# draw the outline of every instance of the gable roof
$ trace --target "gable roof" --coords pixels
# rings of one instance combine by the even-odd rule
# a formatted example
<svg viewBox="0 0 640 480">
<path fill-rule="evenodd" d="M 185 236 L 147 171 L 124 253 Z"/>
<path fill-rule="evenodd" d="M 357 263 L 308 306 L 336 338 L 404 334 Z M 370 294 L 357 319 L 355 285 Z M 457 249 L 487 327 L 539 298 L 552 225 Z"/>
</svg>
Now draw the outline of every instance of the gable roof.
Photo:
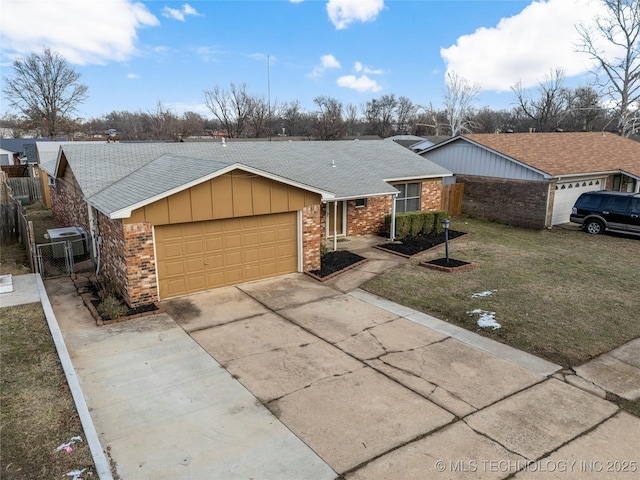
<svg viewBox="0 0 640 480">
<path fill-rule="evenodd" d="M 451 176 L 451 172 L 393 143 L 380 141 L 288 142 L 165 143 L 149 143 L 79 144 L 74 142 L 61 145 L 54 174 L 59 177 L 69 165 L 87 201 L 106 214 L 116 218 L 129 215 L 130 211 L 235 169 L 243 169 L 291 185 L 321 194 L 324 199 L 346 199 L 398 193 L 387 181 Z"/>
<path fill-rule="evenodd" d="M 427 152 L 457 139 L 465 139 L 481 147 L 503 155 L 554 177 L 568 175 L 615 171 L 622 171 L 636 177 L 640 177 L 640 143 L 611 133 L 595 132 L 556 132 L 550 133 L 479 134 L 467 134 L 427 149 Z"/>
</svg>

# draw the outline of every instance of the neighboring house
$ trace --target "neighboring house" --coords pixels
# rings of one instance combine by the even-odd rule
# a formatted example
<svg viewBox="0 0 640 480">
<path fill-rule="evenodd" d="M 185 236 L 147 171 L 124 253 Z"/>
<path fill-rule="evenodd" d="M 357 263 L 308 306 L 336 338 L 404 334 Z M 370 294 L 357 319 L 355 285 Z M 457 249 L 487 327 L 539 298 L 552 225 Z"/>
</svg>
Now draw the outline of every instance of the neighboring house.
<svg viewBox="0 0 640 480">
<path fill-rule="evenodd" d="M 4 148 L 0 148 L 0 166 L 6 166 L 19 164 L 19 161 L 16 152 Z"/>
<path fill-rule="evenodd" d="M 385 140 L 391 140 L 417 153 L 421 152 L 437 143 L 444 141 L 452 137 L 449 136 L 432 136 L 422 137 L 414 135 L 407 135 L 397 135 L 386 138 Z"/>
<path fill-rule="evenodd" d="M 79 144 L 75 142 L 61 144 L 55 166 L 43 163 L 42 169 L 51 175 L 50 190 L 53 213 L 65 226 L 82 226 L 89 235 L 100 271 L 117 289 L 131 307 L 189 293 L 287 273 L 314 270 L 320 267 L 320 245 L 323 239 L 377 233 L 383 229 L 385 215 L 408 210 L 436 210 L 441 208 L 442 181 L 450 172 L 391 142 L 380 141 L 290 142 L 264 142 Z"/>
<path fill-rule="evenodd" d="M 464 183 L 463 213 L 488 218 L 512 225 L 540 228 L 567 223 L 574 203 L 581 193 L 593 190 L 640 191 L 640 143 L 610 133 L 596 132 L 565 133 L 471 134 L 459 136 L 425 149 L 420 155 L 453 172 L 458 182 Z"/>
</svg>

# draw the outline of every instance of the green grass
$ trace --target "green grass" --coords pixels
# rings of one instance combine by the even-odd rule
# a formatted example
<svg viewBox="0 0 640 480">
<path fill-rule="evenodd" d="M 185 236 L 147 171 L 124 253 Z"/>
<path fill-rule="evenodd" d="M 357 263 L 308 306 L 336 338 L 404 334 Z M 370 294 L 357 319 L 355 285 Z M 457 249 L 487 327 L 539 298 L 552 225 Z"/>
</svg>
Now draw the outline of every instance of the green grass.
<svg viewBox="0 0 640 480">
<path fill-rule="evenodd" d="M 545 230 L 522 229 L 466 217 L 458 217 L 453 220 L 451 228 L 469 233 L 450 242 L 450 258 L 478 263 L 478 268 L 467 272 L 443 273 L 417 266 L 419 262 L 444 256 L 444 245 L 425 253 L 375 278 L 362 286 L 366 290 L 544 358 L 567 367 L 576 366 L 640 336 L 640 323 L 637 316 L 640 306 L 638 290 L 640 266 L 640 238 L 616 236 L 592 236 L 583 232 L 559 229 Z M 503 326 L 497 330 L 482 330 L 477 325 L 477 317 L 466 313 L 476 308 L 496 312 L 496 320 Z M 471 294 L 488 290 L 497 290 L 489 297 L 471 299 Z"/>
<path fill-rule="evenodd" d="M 66 478 L 65 473 L 86 468 L 95 473 L 92 457 L 79 419 L 40 304 L 30 304 L 21 306 L 0 308 L 0 354 L 2 360 L 0 366 L 0 402 L 1 424 L 0 449 L 0 478 L 5 479 L 47 479 Z M 69 441 L 73 436 L 81 436 L 83 441 L 75 444 L 71 453 L 55 451 L 58 446 Z"/>
</svg>

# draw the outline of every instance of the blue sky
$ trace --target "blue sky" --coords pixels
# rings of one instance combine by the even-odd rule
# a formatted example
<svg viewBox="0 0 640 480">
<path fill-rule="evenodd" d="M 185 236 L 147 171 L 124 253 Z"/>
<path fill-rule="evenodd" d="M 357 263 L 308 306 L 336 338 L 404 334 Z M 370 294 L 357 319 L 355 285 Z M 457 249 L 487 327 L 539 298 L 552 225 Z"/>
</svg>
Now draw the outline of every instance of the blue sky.
<svg viewBox="0 0 640 480">
<path fill-rule="evenodd" d="M 510 87 L 520 80 L 525 87 L 537 85 L 553 68 L 564 67 L 570 85 L 591 82 L 589 57 L 575 52 L 576 34 L 574 24 L 591 22 L 600 9 L 599 0 L 293 0 L 191 0 L 187 2 L 110 0 L 0 0 L 0 63 L 3 77 L 12 75 L 12 59 L 40 51 L 44 45 L 63 54 L 89 87 L 89 98 L 80 108 L 80 117 L 92 118 L 117 110 L 153 111 L 158 101 L 178 114 L 191 110 L 212 117 L 204 105 L 204 90 L 246 83 L 250 93 L 267 96 L 269 78 L 271 102 L 299 100 L 305 109 L 314 110 L 313 97 L 325 95 L 359 106 L 386 93 L 407 96 L 416 104 L 442 106 L 445 74 L 452 71 L 481 87 L 476 107 L 509 108 L 514 103 Z M 8 112 L 5 96 L 0 99 L 1 114 Z"/>
</svg>

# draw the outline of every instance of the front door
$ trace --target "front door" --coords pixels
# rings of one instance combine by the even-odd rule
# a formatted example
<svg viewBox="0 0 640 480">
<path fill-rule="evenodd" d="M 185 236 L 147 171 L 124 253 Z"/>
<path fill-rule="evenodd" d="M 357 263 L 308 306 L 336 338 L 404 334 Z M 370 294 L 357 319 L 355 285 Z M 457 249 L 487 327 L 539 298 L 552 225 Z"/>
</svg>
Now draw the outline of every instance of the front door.
<svg viewBox="0 0 640 480">
<path fill-rule="evenodd" d="M 341 236 L 345 234 L 344 229 L 344 201 L 337 201 L 339 202 L 327 202 L 327 206 L 326 210 L 327 216 L 327 230 L 326 234 L 327 238 L 333 237 L 334 233 L 334 225 L 335 225 L 337 236 Z M 337 204 L 337 210 L 333 207 Z"/>
</svg>

